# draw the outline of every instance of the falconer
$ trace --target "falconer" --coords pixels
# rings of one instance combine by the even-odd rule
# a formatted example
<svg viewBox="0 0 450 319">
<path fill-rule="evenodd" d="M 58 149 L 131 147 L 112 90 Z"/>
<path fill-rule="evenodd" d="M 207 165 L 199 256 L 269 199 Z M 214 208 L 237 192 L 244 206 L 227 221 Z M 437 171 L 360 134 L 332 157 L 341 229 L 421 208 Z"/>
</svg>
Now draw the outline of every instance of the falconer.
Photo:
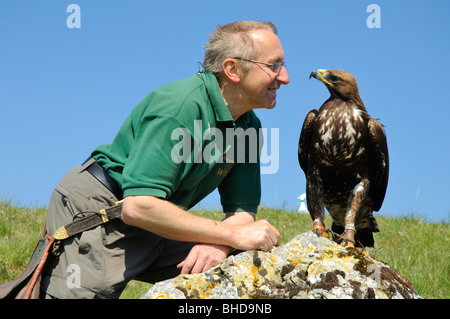
<svg viewBox="0 0 450 319">
<path fill-rule="evenodd" d="M 45 298 L 118 298 L 130 280 L 138 280 L 152 283 L 173 277 L 181 273 L 200 273 L 216 265 L 227 257 L 232 250 L 268 250 L 279 243 L 279 231 L 266 220 L 256 221 L 255 216 L 261 197 L 259 156 L 253 161 L 249 142 L 244 148 L 243 161 L 237 161 L 239 146 L 233 157 L 226 144 L 217 142 L 214 152 L 203 152 L 215 139 L 199 141 L 194 132 L 201 132 L 201 139 L 214 129 L 226 135 L 226 129 L 245 131 L 251 128 L 258 130 L 262 125 L 252 109 L 259 108 L 271 109 L 275 107 L 278 88 L 289 83 L 289 77 L 284 65 L 284 52 L 275 27 L 271 22 L 240 21 L 217 27 L 205 45 L 204 70 L 184 80 L 169 83 L 153 91 L 134 108 L 111 143 L 97 147 L 85 162 L 69 171 L 57 185 L 50 199 L 46 222 L 46 232 L 52 234 L 59 228 L 90 212 L 97 212 L 123 199 L 121 218 L 113 220 L 61 242 L 60 255 L 51 259 L 43 277 L 41 289 Z M 225 216 L 222 222 L 193 215 L 187 211 L 218 187 Z M 79 281 L 70 283 L 70 269 L 77 269 Z M 180 148 L 182 142 L 191 141 L 192 153 Z M 213 154 L 212 159 L 197 155 Z M 182 138 L 177 132 L 187 133 Z"/>
</svg>

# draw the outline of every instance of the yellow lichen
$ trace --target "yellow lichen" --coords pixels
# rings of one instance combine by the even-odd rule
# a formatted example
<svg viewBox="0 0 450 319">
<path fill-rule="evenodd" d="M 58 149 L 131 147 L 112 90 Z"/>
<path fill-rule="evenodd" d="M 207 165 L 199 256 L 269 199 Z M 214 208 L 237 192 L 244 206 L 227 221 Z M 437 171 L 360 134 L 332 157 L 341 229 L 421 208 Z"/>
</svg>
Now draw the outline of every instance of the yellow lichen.
<svg viewBox="0 0 450 319">
<path fill-rule="evenodd" d="M 251 268 L 251 272 L 253 276 L 253 285 L 256 286 L 260 286 L 258 275 L 259 269 L 260 268 L 256 267 L 257 266 Z"/>
</svg>

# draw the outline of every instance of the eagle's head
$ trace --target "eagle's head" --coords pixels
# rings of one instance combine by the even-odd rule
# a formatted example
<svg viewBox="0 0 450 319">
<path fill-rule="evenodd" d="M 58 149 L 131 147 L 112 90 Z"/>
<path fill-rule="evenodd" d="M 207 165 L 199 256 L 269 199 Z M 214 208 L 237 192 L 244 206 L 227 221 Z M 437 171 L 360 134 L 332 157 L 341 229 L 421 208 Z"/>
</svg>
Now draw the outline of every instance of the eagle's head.
<svg viewBox="0 0 450 319">
<path fill-rule="evenodd" d="M 309 78 L 313 77 L 319 80 L 325 84 L 329 91 L 332 96 L 339 98 L 343 100 L 349 100 L 354 102 L 362 106 L 362 102 L 359 95 L 358 87 L 356 81 L 354 77 L 351 73 L 341 70 L 331 69 L 318 69 L 313 71 L 312 71 Z"/>
</svg>

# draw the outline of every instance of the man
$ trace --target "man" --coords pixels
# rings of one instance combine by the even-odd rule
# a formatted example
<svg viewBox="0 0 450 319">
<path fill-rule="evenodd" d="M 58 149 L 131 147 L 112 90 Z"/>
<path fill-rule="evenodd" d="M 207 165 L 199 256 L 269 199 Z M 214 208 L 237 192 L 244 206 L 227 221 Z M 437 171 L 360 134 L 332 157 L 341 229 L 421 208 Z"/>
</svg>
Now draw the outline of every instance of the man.
<svg viewBox="0 0 450 319">
<path fill-rule="evenodd" d="M 260 180 L 259 161 L 250 161 L 250 144 L 245 150 L 246 161 L 238 161 L 236 156 L 228 158 L 229 144 L 218 150 L 214 161 L 197 156 L 213 153 L 204 152 L 211 142 L 198 139 L 198 131 L 203 139 L 214 129 L 226 134 L 227 129 L 237 130 L 260 129 L 260 123 L 252 108 L 273 108 L 276 103 L 276 92 L 282 84 L 288 84 L 289 76 L 284 67 L 284 53 L 274 25 L 269 22 L 242 21 L 218 27 L 205 46 L 204 71 L 185 80 L 167 84 L 151 93 L 133 109 L 111 144 L 98 147 L 87 161 L 71 170 L 58 184 L 50 200 L 47 216 L 47 232 L 52 235 L 56 229 L 75 220 L 78 216 L 102 209 L 124 198 L 121 219 L 116 219 L 62 242 L 59 257 L 52 259 L 42 283 L 42 290 L 47 298 L 118 298 L 128 282 L 133 279 L 151 282 L 161 281 L 181 273 L 202 273 L 225 259 L 232 249 L 245 250 L 255 249 L 267 251 L 279 243 L 279 232 L 266 220 L 255 221 L 255 214 L 260 201 Z M 215 188 L 219 189 L 225 217 L 221 222 L 193 215 L 184 210 L 191 208 Z M 183 142 L 192 146 L 193 152 L 180 151 L 180 146 Z M 181 142 L 175 132 L 189 132 L 187 140 Z"/>
</svg>

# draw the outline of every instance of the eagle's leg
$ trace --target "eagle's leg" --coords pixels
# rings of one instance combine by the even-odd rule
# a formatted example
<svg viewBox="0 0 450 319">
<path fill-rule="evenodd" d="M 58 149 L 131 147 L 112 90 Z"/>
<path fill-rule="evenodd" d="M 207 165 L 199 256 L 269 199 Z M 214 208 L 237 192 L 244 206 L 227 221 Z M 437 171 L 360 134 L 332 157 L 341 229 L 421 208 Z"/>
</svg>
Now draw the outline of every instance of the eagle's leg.
<svg viewBox="0 0 450 319">
<path fill-rule="evenodd" d="M 350 197 L 345 218 L 345 227 L 344 232 L 341 236 L 341 245 L 354 247 L 356 230 L 355 224 L 357 215 L 362 209 L 367 197 L 369 186 L 369 182 L 367 178 L 363 178 L 354 188 Z"/>
<path fill-rule="evenodd" d="M 325 227 L 324 221 L 325 213 L 324 204 L 322 200 L 323 196 L 322 195 L 322 186 L 316 186 L 318 187 L 313 186 L 309 178 L 307 181 L 307 187 L 306 191 L 307 195 L 307 204 L 311 217 L 313 221 L 313 231 L 318 237 L 323 236 L 329 238 L 329 234 L 326 232 Z"/>
</svg>

